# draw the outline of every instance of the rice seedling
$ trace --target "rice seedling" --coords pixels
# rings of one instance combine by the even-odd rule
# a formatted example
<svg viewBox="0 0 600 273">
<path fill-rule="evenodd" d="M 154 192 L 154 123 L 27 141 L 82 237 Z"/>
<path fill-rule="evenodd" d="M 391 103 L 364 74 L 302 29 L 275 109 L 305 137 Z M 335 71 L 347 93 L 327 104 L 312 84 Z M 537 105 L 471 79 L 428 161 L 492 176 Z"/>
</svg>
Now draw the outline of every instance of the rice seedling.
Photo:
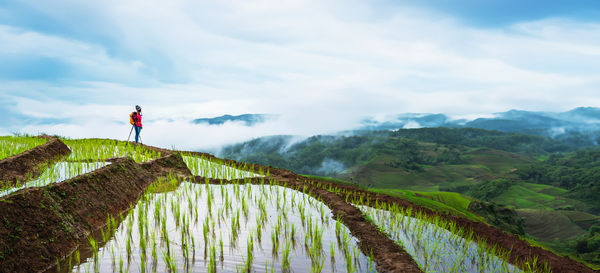
<svg viewBox="0 0 600 273">
<path fill-rule="evenodd" d="M 254 250 L 253 243 L 254 242 L 252 233 L 250 234 L 248 238 L 247 244 L 246 259 L 246 263 L 245 268 L 250 269 L 254 255 L 253 254 Z"/>
<path fill-rule="evenodd" d="M 72 161 L 88 160 L 97 161 L 103 161 L 106 159 L 125 156 L 130 156 L 137 162 L 142 162 L 154 159 L 160 158 L 161 156 L 160 152 L 149 150 L 142 146 L 136 145 L 128 145 L 126 142 L 103 139 L 61 139 L 72 151 L 71 155 L 66 159 Z"/>
<path fill-rule="evenodd" d="M 453 272 L 453 270 L 482 271 L 523 272 L 549 272 L 548 267 L 540 264 L 528 268 L 526 262 L 519 268 L 508 263 L 507 259 L 510 255 L 509 251 L 499 249 L 495 246 L 490 245 L 484 240 L 478 240 L 471 230 L 466 230 L 437 216 L 431 217 L 419 211 L 415 212 L 410 208 L 405 209 L 376 202 L 376 207 L 389 209 L 388 210 L 365 207 L 361 207 L 368 217 L 393 239 L 404 247 L 413 257 L 425 272 Z"/>
<path fill-rule="evenodd" d="M 295 241 L 295 237 L 296 231 L 294 223 L 292 223 L 290 233 L 290 239 L 293 243 Z"/>
<path fill-rule="evenodd" d="M 80 254 L 79 250 L 75 250 L 74 254 L 75 256 L 75 264 L 80 264 L 81 260 L 80 262 Z"/>
<path fill-rule="evenodd" d="M 279 247 L 279 241 L 277 232 L 274 229 L 273 231 L 272 229 L 271 234 L 272 250 L 273 256 L 277 257 L 277 255 Z"/>
<path fill-rule="evenodd" d="M 335 248 L 333 242 L 332 242 L 330 246 L 330 256 L 332 261 L 336 260 L 335 259 Z"/>
<path fill-rule="evenodd" d="M 167 252 L 163 251 L 162 254 L 163 260 L 166 266 L 169 271 L 170 272 L 174 273 L 178 272 L 177 263 L 177 261 Z"/>
<path fill-rule="evenodd" d="M 126 239 L 126 245 L 127 257 L 130 257 L 131 255 L 132 249 L 131 244 L 131 240 L 132 240 L 130 236 L 129 235 Z"/>
<path fill-rule="evenodd" d="M 349 251 L 345 251 L 344 253 L 345 255 L 346 267 L 346 271 L 349 273 L 351 273 L 355 271 L 354 264 L 352 261 L 352 259 L 351 255 Z"/>
<path fill-rule="evenodd" d="M 282 265 L 283 269 L 288 269 L 290 265 L 289 261 L 290 257 L 289 255 L 290 255 L 291 246 L 289 241 L 288 241 L 285 246 L 282 257 Z"/>
<path fill-rule="evenodd" d="M 93 253 L 94 260 L 98 258 L 98 254 L 99 248 L 98 250 L 98 245 L 95 240 L 92 236 L 88 236 L 88 241 L 92 249 Z"/>
<path fill-rule="evenodd" d="M 56 257 L 56 264 L 57 272 L 58 272 L 60 273 L 61 271 L 60 261 L 58 257 Z"/>
</svg>

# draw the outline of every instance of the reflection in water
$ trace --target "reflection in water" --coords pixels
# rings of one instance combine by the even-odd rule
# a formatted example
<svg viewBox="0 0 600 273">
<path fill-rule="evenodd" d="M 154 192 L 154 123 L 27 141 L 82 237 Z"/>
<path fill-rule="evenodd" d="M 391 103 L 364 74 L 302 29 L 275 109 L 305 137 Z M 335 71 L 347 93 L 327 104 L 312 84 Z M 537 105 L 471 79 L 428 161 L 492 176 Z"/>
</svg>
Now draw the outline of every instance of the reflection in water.
<svg viewBox="0 0 600 273">
<path fill-rule="evenodd" d="M 345 227 L 333 219 L 330 210 L 324 204 L 305 194 L 279 186 L 242 184 L 224 185 L 206 185 L 183 182 L 173 191 L 152 190 L 158 188 L 166 188 L 165 183 L 178 183 L 173 179 L 152 185 L 144 196 L 119 225 L 118 220 L 102 231 L 107 242 L 98 251 L 97 255 L 83 255 L 77 266 L 72 258 L 72 268 L 65 262 L 62 268 L 74 272 L 187 272 L 238 272 L 252 271 L 257 272 L 375 272 L 373 262 L 356 247 L 356 241 Z"/>
<path fill-rule="evenodd" d="M 417 217 L 410 217 L 408 212 L 389 212 L 391 211 L 362 206 L 359 208 L 368 215 L 378 226 L 383 227 L 387 234 L 407 251 L 425 272 L 522 272 L 518 268 L 489 252 L 483 247 L 478 246 L 478 244 L 459 235 Z M 472 234 L 462 234 L 466 237 L 472 237 Z M 459 234 L 463 230 L 455 229 Z"/>
</svg>

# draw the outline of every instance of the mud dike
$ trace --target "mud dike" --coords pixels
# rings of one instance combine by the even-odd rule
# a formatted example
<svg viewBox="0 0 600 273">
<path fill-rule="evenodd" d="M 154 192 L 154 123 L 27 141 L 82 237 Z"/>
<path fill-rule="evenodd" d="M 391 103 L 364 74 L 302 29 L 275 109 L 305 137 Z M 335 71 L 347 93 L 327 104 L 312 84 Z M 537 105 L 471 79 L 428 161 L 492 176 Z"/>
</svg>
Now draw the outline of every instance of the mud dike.
<svg viewBox="0 0 600 273">
<path fill-rule="evenodd" d="M 68 156 L 71 152 L 67 146 L 57 138 L 53 137 L 48 137 L 48 141 L 41 145 L 16 155 L 4 159 L 0 161 L 0 181 L 14 185 L 18 183 L 18 181 L 24 181 L 32 177 L 39 175 L 41 170 L 40 166 L 48 162 L 52 162 L 62 157 Z"/>
<path fill-rule="evenodd" d="M 113 159 L 111 164 L 86 174 L 43 187 L 22 189 L 0 199 L 0 272 L 42 272 L 55 270 L 56 262 L 72 254 L 88 236 L 105 225 L 107 217 L 117 218 L 127 212 L 137 201 L 149 185 L 159 177 L 170 173 L 189 180 L 217 184 L 241 182 L 193 176 L 179 153 L 154 147 L 143 146 L 166 155 L 150 162 L 138 163 L 129 158 Z M 379 272 L 422 272 L 408 253 L 362 215 L 361 211 L 343 194 L 329 191 L 326 187 L 333 187 L 385 203 L 412 208 L 428 214 L 441 216 L 475 232 L 489 241 L 497 242 L 501 248 L 512 249 L 511 262 L 518 262 L 521 257 L 535 255 L 543 262 L 548 262 L 554 272 L 595 272 L 582 264 L 531 245 L 514 235 L 505 233 L 493 227 L 454 216 L 441 214 L 415 205 L 404 200 L 363 190 L 359 188 L 315 180 L 309 184 L 305 182 L 306 178 L 286 170 L 253 165 L 253 170 L 268 169 L 272 178 L 281 186 L 306 193 L 320 200 L 330 208 L 334 218 L 340 219 L 358 241 L 359 248 L 366 255 L 372 255 Z M 14 183 L 39 174 L 39 166 L 49 161 L 54 161 L 69 154 L 69 148 L 57 138 L 51 138 L 47 143 L 25 152 L 0 161 L 0 179 Z M 245 183 L 261 184 L 261 178 L 244 179 Z M 197 155 L 216 159 L 211 154 L 191 153 Z M 244 165 L 235 161 L 221 160 L 230 164 Z"/>
</svg>

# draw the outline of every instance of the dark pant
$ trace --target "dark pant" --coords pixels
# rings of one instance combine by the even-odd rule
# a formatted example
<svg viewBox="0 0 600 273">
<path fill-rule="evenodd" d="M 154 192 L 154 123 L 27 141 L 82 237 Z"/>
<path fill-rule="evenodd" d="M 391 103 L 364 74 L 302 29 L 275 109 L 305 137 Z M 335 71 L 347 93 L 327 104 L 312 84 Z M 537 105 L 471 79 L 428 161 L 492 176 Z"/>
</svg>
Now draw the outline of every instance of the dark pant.
<svg viewBox="0 0 600 273">
<path fill-rule="evenodd" d="M 139 135 L 142 128 L 138 126 L 135 126 L 134 124 L 135 132 L 136 132 L 135 139 L 136 143 L 138 143 Z"/>
</svg>

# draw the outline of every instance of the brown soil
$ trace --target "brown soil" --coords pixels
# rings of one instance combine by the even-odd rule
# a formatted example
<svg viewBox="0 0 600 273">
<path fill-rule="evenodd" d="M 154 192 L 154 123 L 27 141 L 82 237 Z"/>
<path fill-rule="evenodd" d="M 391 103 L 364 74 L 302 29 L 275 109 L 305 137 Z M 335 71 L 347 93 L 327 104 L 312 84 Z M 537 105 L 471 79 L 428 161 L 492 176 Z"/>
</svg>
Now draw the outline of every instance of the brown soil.
<svg viewBox="0 0 600 273">
<path fill-rule="evenodd" d="M 4 159 L 0 161 L 0 181 L 3 181 L 9 185 L 16 185 L 18 181 L 23 182 L 31 178 L 39 175 L 41 171 L 41 166 L 46 163 L 54 161 L 62 157 L 69 155 L 71 151 L 65 144 L 55 137 L 47 137 L 48 141 L 41 145 L 16 155 Z"/>
<path fill-rule="evenodd" d="M 159 176 L 165 173 L 171 173 L 181 177 L 192 177 L 192 174 L 183 160 L 180 154 L 167 154 L 167 155 L 155 160 L 146 162 L 139 164 L 143 169 L 151 173 L 155 176 Z"/>
<path fill-rule="evenodd" d="M 94 231 L 104 226 L 108 215 L 115 217 L 129 209 L 131 204 L 135 204 L 148 185 L 158 176 L 170 171 L 185 175 L 189 170 L 181 168 L 184 164 L 180 156 L 170 155 L 141 165 L 128 158 L 119 159 L 112 164 L 83 175 L 58 183 L 39 188 L 23 189 L 0 200 L 0 272 L 42 272 L 54 267 L 57 259 L 62 259 L 76 249 L 79 242 Z"/>
</svg>

